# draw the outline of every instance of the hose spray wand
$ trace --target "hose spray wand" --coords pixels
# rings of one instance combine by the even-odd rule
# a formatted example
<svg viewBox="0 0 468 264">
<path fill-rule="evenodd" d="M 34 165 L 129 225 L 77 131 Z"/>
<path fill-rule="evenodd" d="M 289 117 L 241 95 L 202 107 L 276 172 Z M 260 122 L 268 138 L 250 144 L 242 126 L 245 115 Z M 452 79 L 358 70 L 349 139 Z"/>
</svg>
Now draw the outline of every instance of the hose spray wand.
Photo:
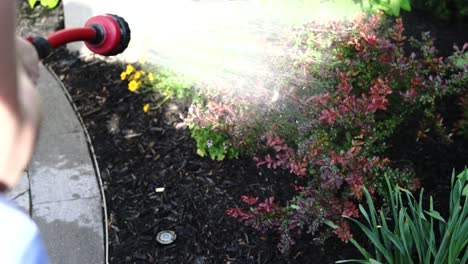
<svg viewBox="0 0 468 264">
<path fill-rule="evenodd" d="M 40 60 L 46 57 L 51 53 L 53 49 L 71 42 L 80 41 L 84 41 L 88 49 L 97 54 L 107 56 L 112 56 L 122 53 L 127 47 L 130 41 L 131 36 L 131 32 L 127 22 L 122 18 L 116 15 L 107 14 L 92 17 L 86 22 L 84 27 L 78 28 L 63 29 L 52 33 L 46 37 L 30 37 L 26 39 L 34 46 L 38 53 Z"/>
</svg>

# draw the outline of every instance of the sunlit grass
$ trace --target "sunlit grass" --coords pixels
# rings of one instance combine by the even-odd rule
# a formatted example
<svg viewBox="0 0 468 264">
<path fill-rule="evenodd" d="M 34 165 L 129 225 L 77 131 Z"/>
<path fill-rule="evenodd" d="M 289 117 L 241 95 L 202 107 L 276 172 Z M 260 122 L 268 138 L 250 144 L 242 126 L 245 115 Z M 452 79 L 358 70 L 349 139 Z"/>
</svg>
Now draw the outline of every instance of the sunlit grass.
<svg viewBox="0 0 468 264">
<path fill-rule="evenodd" d="M 293 1 L 277 0 L 259 0 L 259 7 L 265 12 L 270 15 L 281 17 L 284 22 L 289 25 L 300 25 L 309 22 L 312 20 L 327 22 L 326 21 L 346 19 L 350 18 L 360 11 L 360 6 L 351 0 L 297 0 Z"/>
<path fill-rule="evenodd" d="M 242 90 L 242 86 L 251 88 L 259 80 L 266 83 L 270 81 L 272 76 L 279 76 L 284 73 L 275 71 L 270 59 L 283 53 L 279 40 L 288 29 L 296 25 L 300 25 L 313 20 L 324 22 L 349 18 L 359 12 L 359 5 L 350 0 L 325 1 L 321 0 L 257 0 L 259 1 L 206 2 L 198 2 L 188 3 L 183 6 L 173 4 L 153 3 L 156 12 L 147 27 L 143 48 L 149 62 L 163 66 L 193 78 L 205 81 L 219 81 Z"/>
</svg>

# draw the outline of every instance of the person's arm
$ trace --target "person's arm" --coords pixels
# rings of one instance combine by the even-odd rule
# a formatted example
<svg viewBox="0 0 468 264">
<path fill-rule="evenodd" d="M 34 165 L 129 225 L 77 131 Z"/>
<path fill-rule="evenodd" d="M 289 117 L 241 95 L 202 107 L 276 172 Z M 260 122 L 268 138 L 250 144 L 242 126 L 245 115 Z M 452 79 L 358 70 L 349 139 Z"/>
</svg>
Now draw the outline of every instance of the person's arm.
<svg viewBox="0 0 468 264">
<path fill-rule="evenodd" d="M 10 0 L 0 0 L 0 117 L 0 189 L 11 188 L 17 183 L 32 154 L 37 132 L 39 121 L 39 97 L 35 88 L 39 73 L 37 53 L 32 45 L 20 39 L 15 36 L 15 7 L 16 1 Z"/>
<path fill-rule="evenodd" d="M 8 188 L 9 183 L 4 179 L 9 170 L 8 168 L 9 158 L 9 150 L 14 147 L 12 140 L 19 126 L 17 113 L 19 112 L 17 91 L 16 60 L 15 35 L 15 11 L 14 7 L 15 1 L 7 0 L 0 0 L 0 35 L 1 37 L 0 46 L 0 128 L 0 189 Z"/>
<path fill-rule="evenodd" d="M 0 63 L 0 107 L 2 107 L 2 111 L 7 109 L 3 108 L 10 108 L 6 110 L 13 112 L 18 112 L 17 91 L 11 87 L 17 87 L 16 69 L 15 26 L 15 6 L 16 2 L 12 0 L 0 0 L 0 35 L 1 39 L 0 44 L 0 52 L 1 56 Z"/>
</svg>

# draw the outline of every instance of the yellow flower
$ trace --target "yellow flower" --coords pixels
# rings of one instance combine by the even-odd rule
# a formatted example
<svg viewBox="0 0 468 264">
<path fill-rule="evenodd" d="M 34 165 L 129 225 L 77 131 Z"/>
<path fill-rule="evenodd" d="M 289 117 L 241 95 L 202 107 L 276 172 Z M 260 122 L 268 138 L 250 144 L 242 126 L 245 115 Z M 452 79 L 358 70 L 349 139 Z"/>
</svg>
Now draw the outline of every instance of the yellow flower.
<svg viewBox="0 0 468 264">
<path fill-rule="evenodd" d="M 136 91 L 139 87 L 141 83 L 135 81 L 135 80 L 131 80 L 133 81 L 129 82 L 128 87 L 128 89 L 132 92 Z"/>
<path fill-rule="evenodd" d="M 126 72 L 122 72 L 120 76 L 120 77 L 122 81 L 126 79 L 127 75 L 127 73 Z"/>
<path fill-rule="evenodd" d="M 138 80 L 144 73 L 143 71 L 138 71 L 134 74 L 133 78 L 134 80 Z"/>
<path fill-rule="evenodd" d="M 134 67 L 132 65 L 128 64 L 126 70 L 126 74 L 128 75 L 132 73 L 134 71 Z"/>
<path fill-rule="evenodd" d="M 149 73 L 148 78 L 151 82 L 152 81 L 154 80 L 154 76 L 153 73 Z"/>
<path fill-rule="evenodd" d="M 143 110 L 146 114 L 148 112 L 150 108 L 150 103 L 149 105 L 148 103 L 144 105 Z"/>
</svg>

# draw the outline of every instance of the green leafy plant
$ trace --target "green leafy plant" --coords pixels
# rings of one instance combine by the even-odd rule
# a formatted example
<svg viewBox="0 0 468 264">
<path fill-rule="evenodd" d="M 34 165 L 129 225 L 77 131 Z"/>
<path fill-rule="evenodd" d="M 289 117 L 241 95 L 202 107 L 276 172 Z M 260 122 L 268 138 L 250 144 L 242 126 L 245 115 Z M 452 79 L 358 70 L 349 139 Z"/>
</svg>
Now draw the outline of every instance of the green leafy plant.
<svg viewBox="0 0 468 264">
<path fill-rule="evenodd" d="M 184 123 L 179 124 L 177 128 L 188 127 L 191 131 L 191 135 L 193 139 L 195 139 L 197 146 L 197 154 L 203 157 L 208 155 L 212 160 L 222 160 L 226 157 L 231 158 L 237 158 L 239 154 L 239 149 L 233 145 L 233 135 L 230 129 L 235 125 L 235 121 L 239 120 L 238 116 L 228 105 L 216 103 L 212 101 L 208 101 L 203 107 L 201 103 L 197 105 L 193 104 L 189 107 L 187 116 L 183 116 Z"/>
<path fill-rule="evenodd" d="M 208 155 L 211 159 L 221 161 L 226 157 L 231 158 L 237 158 L 239 153 L 238 149 L 234 148 L 230 145 L 229 137 L 225 134 L 215 130 L 213 130 L 211 125 L 203 128 L 201 127 L 194 127 L 191 131 L 192 138 L 196 140 L 197 146 L 197 154 L 203 157 Z"/>
<path fill-rule="evenodd" d="M 33 8 L 39 3 L 44 7 L 48 8 L 49 9 L 53 9 L 57 7 L 60 2 L 60 0 L 28 0 L 28 2 L 31 8 Z"/>
<path fill-rule="evenodd" d="M 367 210 L 360 204 L 359 209 L 367 224 L 362 223 L 354 219 L 347 217 L 356 223 L 370 241 L 375 249 L 375 254 L 370 253 L 355 240 L 349 239 L 364 257 L 364 260 L 349 260 L 337 261 L 336 263 L 356 262 L 363 263 L 467 263 L 468 258 L 468 168 L 457 176 L 453 172 L 451 182 L 452 189 L 450 195 L 449 214 L 446 220 L 438 211 L 434 210 L 432 197 L 430 197 L 428 211 L 423 208 L 423 189 L 421 190 L 418 200 L 407 190 L 391 183 L 387 176 L 386 180 L 391 208 L 389 220 L 382 210 L 376 209 L 372 198 L 367 189 L 363 188 L 368 206 Z M 327 224 L 333 228 L 337 229 L 341 228 L 328 220 Z"/>
<path fill-rule="evenodd" d="M 399 16 L 400 14 L 400 9 L 406 10 L 407 11 L 411 11 L 411 5 L 410 0 L 359 0 L 361 7 L 363 10 L 374 11 L 381 10 L 387 14 L 390 15 L 395 16 Z"/>
</svg>

